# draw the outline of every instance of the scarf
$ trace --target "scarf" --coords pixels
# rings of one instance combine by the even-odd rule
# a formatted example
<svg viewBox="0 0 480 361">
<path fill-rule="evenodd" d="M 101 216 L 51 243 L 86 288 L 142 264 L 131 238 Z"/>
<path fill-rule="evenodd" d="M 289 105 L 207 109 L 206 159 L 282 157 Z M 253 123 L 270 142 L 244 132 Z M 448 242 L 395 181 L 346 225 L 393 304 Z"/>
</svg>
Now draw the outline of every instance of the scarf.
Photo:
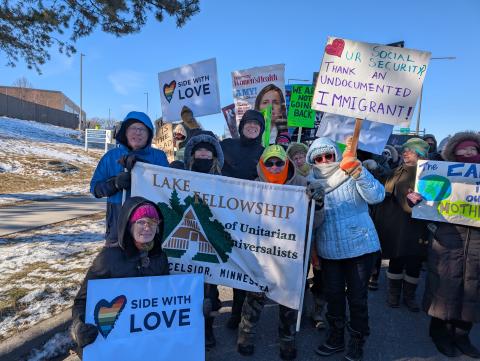
<svg viewBox="0 0 480 361">
<path fill-rule="evenodd" d="M 279 184 L 283 184 L 287 181 L 289 164 L 290 162 L 287 161 L 284 168 L 280 173 L 276 174 L 274 174 L 268 171 L 268 170 L 264 164 L 263 160 L 259 160 L 259 164 L 266 182 L 270 183 Z"/>
<path fill-rule="evenodd" d="M 480 163 L 480 154 L 479 154 L 472 156 L 468 157 L 457 155 L 455 157 L 457 162 L 470 163 Z"/>
<path fill-rule="evenodd" d="M 312 169 L 313 171 L 309 177 L 310 182 L 313 184 L 317 183 L 325 190 L 325 194 L 330 193 L 350 178 L 343 170 L 339 168 L 339 162 L 335 162 L 330 164 L 318 165 L 313 165 Z"/>
<path fill-rule="evenodd" d="M 296 167 L 297 171 L 304 177 L 307 177 L 309 175 L 311 168 L 311 167 L 308 163 L 304 163 L 301 167 Z"/>
</svg>

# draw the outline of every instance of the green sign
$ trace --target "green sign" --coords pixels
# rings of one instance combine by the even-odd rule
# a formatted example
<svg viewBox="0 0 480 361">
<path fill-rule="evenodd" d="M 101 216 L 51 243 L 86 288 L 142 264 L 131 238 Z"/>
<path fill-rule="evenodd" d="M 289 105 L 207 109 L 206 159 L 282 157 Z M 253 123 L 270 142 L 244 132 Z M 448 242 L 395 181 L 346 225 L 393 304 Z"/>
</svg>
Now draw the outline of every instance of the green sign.
<svg viewBox="0 0 480 361">
<path fill-rule="evenodd" d="M 265 123 L 265 128 L 264 132 L 262 136 L 262 146 L 267 147 L 269 146 L 270 142 L 271 125 L 272 109 L 272 105 L 270 104 L 265 108 L 261 110 L 260 110 L 264 117 Z"/>
<path fill-rule="evenodd" d="M 288 114 L 287 119 L 287 123 L 289 127 L 295 127 L 314 128 L 315 117 L 316 113 L 311 107 L 312 99 L 314 91 L 314 87 L 311 85 L 293 85 L 290 98 L 290 102 Z"/>
</svg>

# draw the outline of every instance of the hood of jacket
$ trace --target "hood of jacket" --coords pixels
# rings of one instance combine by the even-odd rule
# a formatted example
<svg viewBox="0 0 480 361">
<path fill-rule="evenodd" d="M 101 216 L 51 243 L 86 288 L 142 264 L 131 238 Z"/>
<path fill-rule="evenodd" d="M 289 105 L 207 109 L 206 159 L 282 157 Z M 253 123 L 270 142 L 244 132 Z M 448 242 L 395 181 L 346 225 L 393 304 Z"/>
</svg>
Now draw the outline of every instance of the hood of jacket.
<svg viewBox="0 0 480 361">
<path fill-rule="evenodd" d="M 430 150 L 432 151 L 429 150 L 429 153 L 437 152 L 437 145 L 438 145 L 436 137 L 432 134 L 425 134 L 422 138 L 425 142 L 427 138 L 429 138 L 433 139 L 434 143 L 434 149 Z"/>
<path fill-rule="evenodd" d="M 316 164 L 314 160 L 317 155 L 324 154 L 333 151 L 335 155 L 335 162 L 340 162 L 342 159 L 342 155 L 335 141 L 331 140 L 330 138 L 324 137 L 320 137 L 313 142 L 310 146 L 308 150 L 306 160 L 308 164 L 312 165 Z"/>
<path fill-rule="evenodd" d="M 135 121 L 140 122 L 146 126 L 149 131 L 149 134 L 146 146 L 142 149 L 144 149 L 150 146 L 152 142 L 154 132 L 153 131 L 153 125 L 150 119 L 146 114 L 142 112 L 133 111 L 129 112 L 121 124 L 120 128 L 117 133 L 115 138 L 117 142 L 128 148 L 128 142 L 126 134 L 127 127 Z"/>
<path fill-rule="evenodd" d="M 265 122 L 263 116 L 260 112 L 255 111 L 255 112 L 261 114 L 259 115 L 254 115 L 254 119 L 252 119 L 250 115 L 254 113 L 246 113 L 250 111 L 247 111 L 241 119 L 239 123 L 238 130 L 241 142 L 250 144 L 251 143 L 261 143 L 262 136 L 265 129 Z M 251 121 L 253 120 L 260 124 L 260 130 L 259 135 L 257 138 L 253 139 L 249 139 L 244 136 L 243 132 L 243 128 L 245 124 L 249 121 Z"/>
<path fill-rule="evenodd" d="M 159 225 L 159 229 L 154 238 L 154 246 L 152 250 L 150 250 L 149 254 L 156 254 L 161 252 L 161 246 L 163 234 L 163 216 L 158 206 L 154 203 L 142 197 L 130 197 L 125 202 L 120 211 L 117 225 L 119 246 L 131 257 L 139 253 L 138 249 L 135 247 L 133 238 L 130 232 L 129 220 L 133 211 L 141 205 L 147 203 L 151 204 L 156 207 L 158 213 L 161 221 Z"/>
<path fill-rule="evenodd" d="M 480 145 L 480 134 L 473 131 L 466 131 L 457 133 L 450 138 L 446 144 L 442 152 L 442 157 L 447 161 L 456 162 L 455 151 L 456 146 L 460 143 L 467 140 L 471 140 L 475 142 Z"/>
<path fill-rule="evenodd" d="M 216 157 L 220 168 L 223 168 L 224 162 L 224 156 L 223 151 L 218 140 L 213 132 L 209 131 L 199 131 L 189 139 L 185 147 L 184 158 L 184 162 L 185 166 L 189 165 L 191 160 L 192 154 L 191 154 L 193 149 L 198 143 L 205 142 L 209 143 L 215 148 L 217 155 Z"/>
<path fill-rule="evenodd" d="M 289 163 L 288 169 L 287 178 L 284 184 L 287 185 L 294 183 L 295 183 L 294 180 L 297 176 L 297 171 L 293 164 L 290 160 L 286 159 Z M 257 173 L 258 177 L 257 179 L 262 182 L 268 183 L 268 180 L 267 180 L 263 171 L 260 165 L 260 164 L 261 159 L 257 165 Z"/>
</svg>

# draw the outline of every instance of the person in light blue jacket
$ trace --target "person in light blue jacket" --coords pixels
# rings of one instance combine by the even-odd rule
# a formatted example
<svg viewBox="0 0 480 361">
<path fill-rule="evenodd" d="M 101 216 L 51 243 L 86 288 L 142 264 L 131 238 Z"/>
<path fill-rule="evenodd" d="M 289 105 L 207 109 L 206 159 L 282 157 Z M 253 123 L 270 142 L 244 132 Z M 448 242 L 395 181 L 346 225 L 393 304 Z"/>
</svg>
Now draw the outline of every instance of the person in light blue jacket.
<svg viewBox="0 0 480 361">
<path fill-rule="evenodd" d="M 90 192 L 97 198 L 107 197 L 106 226 L 105 238 L 107 247 L 118 246 L 117 233 L 117 225 L 118 217 L 122 204 L 122 196 L 124 189 L 126 192 L 126 198 L 130 198 L 130 172 L 137 160 L 156 165 L 168 167 L 167 157 L 163 151 L 151 147 L 154 130 L 153 125 L 150 119 L 145 113 L 133 111 L 128 113 L 121 125 L 119 130 L 116 135 L 116 139 L 118 147 L 110 150 L 101 158 L 95 170 L 90 183 Z"/>
<path fill-rule="evenodd" d="M 351 148 L 351 139 L 347 139 L 347 147 L 342 156 L 335 142 L 328 138 L 323 137 L 315 140 L 310 147 L 307 154 L 307 161 L 312 167 L 312 171 L 307 179 L 309 191 L 314 193 L 316 189 L 323 188 L 325 193 L 324 202 L 324 219 L 322 223 L 315 222 L 314 239 L 324 275 L 324 285 L 326 298 L 328 303 L 326 317 L 329 324 L 329 331 L 326 341 L 315 351 L 322 356 L 328 356 L 345 350 L 344 330 L 346 323 L 346 300 L 348 300 L 350 315 L 350 321 L 347 326 L 350 334 L 348 349 L 344 359 L 350 361 L 362 360 L 364 339 L 369 334 L 367 297 L 368 289 L 368 282 L 375 258 L 375 252 L 380 251 L 380 244 L 375 228 L 368 211 L 368 205 L 382 202 L 385 194 L 384 188 L 362 165 Z"/>
</svg>

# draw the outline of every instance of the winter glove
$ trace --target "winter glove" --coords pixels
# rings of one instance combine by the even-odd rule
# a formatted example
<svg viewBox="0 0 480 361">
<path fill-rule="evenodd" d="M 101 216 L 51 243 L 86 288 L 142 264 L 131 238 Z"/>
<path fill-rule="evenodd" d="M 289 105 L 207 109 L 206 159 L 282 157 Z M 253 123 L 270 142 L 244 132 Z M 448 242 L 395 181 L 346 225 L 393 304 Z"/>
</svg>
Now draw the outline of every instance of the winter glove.
<svg viewBox="0 0 480 361">
<path fill-rule="evenodd" d="M 360 175 L 362 168 L 362 164 L 356 157 L 355 153 L 352 149 L 352 137 L 348 137 L 346 141 L 346 148 L 343 154 L 343 158 L 339 166 L 343 171 L 350 176 L 355 179 Z"/>
<path fill-rule="evenodd" d="M 325 195 L 323 187 L 317 184 L 309 183 L 307 186 L 307 196 L 315 201 L 316 208 L 323 208 L 324 202 L 324 195 Z"/>
<path fill-rule="evenodd" d="M 87 324 L 78 319 L 73 323 L 71 333 L 72 333 L 72 337 L 79 347 L 82 348 L 94 342 L 99 334 L 98 329 L 95 325 L 91 324 Z"/>
<path fill-rule="evenodd" d="M 372 159 L 368 159 L 362 162 L 363 166 L 369 170 L 369 171 L 373 171 L 378 168 L 378 165 L 376 161 Z"/>
<path fill-rule="evenodd" d="M 406 196 L 408 205 L 411 207 L 413 207 L 422 201 L 423 199 L 422 195 L 413 191 L 413 190 L 409 188 Z"/>
<path fill-rule="evenodd" d="M 115 187 L 119 190 L 126 189 L 124 190 L 129 190 L 131 186 L 131 176 L 130 172 L 120 172 L 115 178 Z"/>
<path fill-rule="evenodd" d="M 136 156 L 138 155 L 132 154 L 128 155 L 125 155 L 118 160 L 118 163 L 129 172 L 133 169 L 134 166 L 137 161 L 142 161 L 141 159 Z"/>
</svg>

